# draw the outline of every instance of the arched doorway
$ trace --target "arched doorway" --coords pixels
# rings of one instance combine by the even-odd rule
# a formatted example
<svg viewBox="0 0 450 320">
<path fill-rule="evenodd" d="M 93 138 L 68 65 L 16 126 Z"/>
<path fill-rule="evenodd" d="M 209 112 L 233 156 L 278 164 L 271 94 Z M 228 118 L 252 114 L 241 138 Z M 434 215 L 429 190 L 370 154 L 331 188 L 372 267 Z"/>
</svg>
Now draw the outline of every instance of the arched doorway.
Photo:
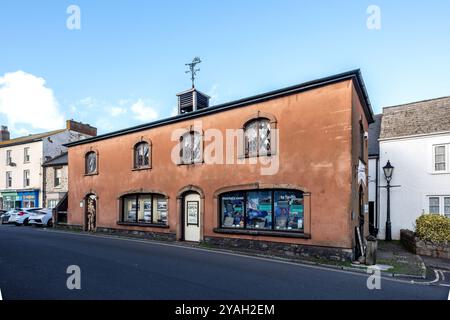
<svg viewBox="0 0 450 320">
<path fill-rule="evenodd" d="M 97 198 L 95 194 L 90 194 L 86 196 L 85 201 L 85 231 L 92 232 L 96 231 L 97 211 Z"/>
</svg>

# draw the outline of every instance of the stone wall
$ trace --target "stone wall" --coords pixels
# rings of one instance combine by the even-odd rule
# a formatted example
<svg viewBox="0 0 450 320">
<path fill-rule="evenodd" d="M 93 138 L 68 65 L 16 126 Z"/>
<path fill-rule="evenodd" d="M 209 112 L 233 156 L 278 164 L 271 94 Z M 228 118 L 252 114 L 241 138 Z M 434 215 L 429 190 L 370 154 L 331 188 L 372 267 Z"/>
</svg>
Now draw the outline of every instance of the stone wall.
<svg viewBox="0 0 450 320">
<path fill-rule="evenodd" d="M 353 257 L 353 251 L 344 249 L 325 247 L 302 245 L 254 240 L 234 238 L 210 237 L 205 237 L 204 242 L 208 245 L 215 247 L 226 249 L 235 249 L 249 252 L 290 258 L 303 259 L 313 258 L 314 259 L 324 259 L 336 261 L 352 261 Z"/>
<path fill-rule="evenodd" d="M 433 257 L 437 258 L 441 258 L 450 259 L 450 244 L 436 244 L 429 242 L 424 241 L 418 238 L 415 233 L 409 230 L 401 230 L 401 241 L 405 248 L 414 253 L 420 255 Z"/>
</svg>

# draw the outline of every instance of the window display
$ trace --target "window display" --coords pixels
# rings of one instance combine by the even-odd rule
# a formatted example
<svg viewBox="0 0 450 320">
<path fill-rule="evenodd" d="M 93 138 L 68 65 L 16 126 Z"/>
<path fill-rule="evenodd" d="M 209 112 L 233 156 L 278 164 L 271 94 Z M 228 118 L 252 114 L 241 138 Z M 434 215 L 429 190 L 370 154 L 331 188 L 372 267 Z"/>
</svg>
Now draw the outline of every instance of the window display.
<svg viewBox="0 0 450 320">
<path fill-rule="evenodd" d="M 246 210 L 247 218 L 247 228 L 264 229 L 272 229 L 272 193 L 269 191 L 262 191 L 260 192 L 249 192 L 247 195 L 247 206 Z"/>
<path fill-rule="evenodd" d="M 234 192 L 223 194 L 220 198 L 221 227 L 226 228 L 257 229 L 262 230 L 304 232 L 304 200 L 302 191 L 288 190 L 265 190 L 261 191 L 256 191 Z"/>
<path fill-rule="evenodd" d="M 221 212 L 222 219 L 222 223 L 224 227 L 237 228 L 244 228 L 244 193 L 231 193 L 221 197 L 222 214 Z"/>
<path fill-rule="evenodd" d="M 290 191 L 276 191 L 274 196 L 275 220 L 275 230 L 303 230 L 304 212 L 304 207 L 302 194 L 300 192 Z"/>
<path fill-rule="evenodd" d="M 155 194 L 140 194 L 138 195 L 130 195 L 122 198 L 123 207 L 122 216 L 122 222 L 157 224 L 167 224 L 167 200 L 164 196 Z"/>
</svg>

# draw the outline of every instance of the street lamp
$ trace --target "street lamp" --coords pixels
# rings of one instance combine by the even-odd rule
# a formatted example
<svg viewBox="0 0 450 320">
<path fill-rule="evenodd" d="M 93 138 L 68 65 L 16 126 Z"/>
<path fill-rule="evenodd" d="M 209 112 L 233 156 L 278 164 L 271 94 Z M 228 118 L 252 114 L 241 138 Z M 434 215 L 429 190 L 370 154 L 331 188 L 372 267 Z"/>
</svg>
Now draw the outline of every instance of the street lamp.
<svg viewBox="0 0 450 320">
<path fill-rule="evenodd" d="M 384 173 L 387 184 L 386 188 L 387 190 L 387 214 L 386 227 L 386 231 L 385 240 L 388 241 L 392 241 L 391 227 L 390 210 L 390 193 L 391 185 L 390 185 L 392 178 L 394 168 L 391 164 L 389 160 L 386 165 L 383 168 Z"/>
</svg>

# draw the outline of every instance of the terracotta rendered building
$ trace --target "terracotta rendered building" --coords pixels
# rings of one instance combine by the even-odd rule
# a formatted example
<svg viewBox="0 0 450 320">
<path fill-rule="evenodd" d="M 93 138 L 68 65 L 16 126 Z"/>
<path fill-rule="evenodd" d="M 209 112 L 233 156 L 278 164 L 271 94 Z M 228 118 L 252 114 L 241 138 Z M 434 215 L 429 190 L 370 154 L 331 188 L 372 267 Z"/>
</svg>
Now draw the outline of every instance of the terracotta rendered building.
<svg viewBox="0 0 450 320">
<path fill-rule="evenodd" d="M 351 259 L 359 255 L 358 244 L 368 235 L 367 196 L 367 133 L 369 124 L 373 122 L 373 114 L 360 71 L 357 70 L 216 106 L 209 106 L 208 97 L 194 88 L 179 94 L 179 115 L 174 117 L 68 144 L 69 174 L 68 226 L 94 232 L 125 233 L 159 239 L 204 242 L 214 245 L 231 245 L 294 255 L 317 255 Z"/>
</svg>

